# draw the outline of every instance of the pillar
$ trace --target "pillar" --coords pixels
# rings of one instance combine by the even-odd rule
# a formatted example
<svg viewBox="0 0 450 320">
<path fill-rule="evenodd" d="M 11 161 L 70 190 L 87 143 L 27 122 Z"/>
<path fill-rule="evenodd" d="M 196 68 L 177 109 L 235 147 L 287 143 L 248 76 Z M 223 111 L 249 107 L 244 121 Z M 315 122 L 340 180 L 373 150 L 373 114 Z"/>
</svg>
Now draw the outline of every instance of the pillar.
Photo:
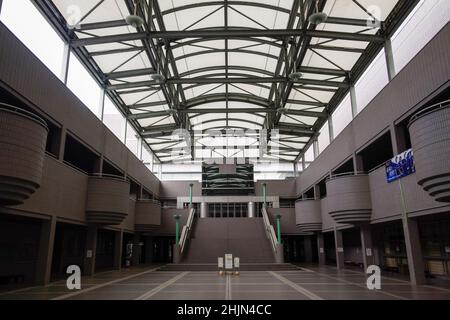
<svg viewBox="0 0 450 320">
<path fill-rule="evenodd" d="M 403 218 L 402 220 L 405 240 L 405 244 L 407 253 L 407 257 L 410 280 L 412 285 L 421 285 L 426 283 L 425 275 L 424 264 L 419 234 L 418 224 L 416 219 L 407 218 Z"/>
<path fill-rule="evenodd" d="M 354 85 L 353 84 L 350 88 L 350 98 L 352 114 L 352 119 L 354 119 L 357 115 L 358 114 L 357 101 L 356 90 Z"/>
<path fill-rule="evenodd" d="M 208 203 L 204 202 L 201 203 L 200 212 L 200 218 L 207 218 L 208 216 Z"/>
<path fill-rule="evenodd" d="M 63 126 L 61 129 L 58 152 L 58 160 L 63 161 L 64 159 L 65 147 L 67 131 L 66 127 Z"/>
<path fill-rule="evenodd" d="M 263 202 L 264 206 L 268 207 L 267 206 L 267 184 L 265 183 L 262 184 L 263 192 Z"/>
<path fill-rule="evenodd" d="M 38 254 L 38 258 L 36 268 L 36 283 L 41 285 L 45 285 L 50 282 L 52 262 L 54 244 L 56 228 L 56 217 L 52 216 L 49 220 L 45 220 L 42 222 L 40 236 Z"/>
<path fill-rule="evenodd" d="M 318 254 L 318 256 L 319 265 L 325 265 L 326 261 L 325 251 L 324 236 L 322 232 L 319 232 L 317 235 Z"/>
<path fill-rule="evenodd" d="M 344 267 L 344 251 L 343 242 L 342 231 L 336 229 L 336 227 L 335 226 L 334 234 L 335 242 L 336 262 L 336 266 L 338 270 L 342 270 Z"/>
<path fill-rule="evenodd" d="M 255 203 L 253 202 L 249 202 L 248 205 L 248 218 L 254 218 L 255 216 Z"/>
<path fill-rule="evenodd" d="M 281 244 L 281 217 L 282 217 L 279 213 L 276 217 L 277 227 L 277 236 L 278 244 Z"/>
<path fill-rule="evenodd" d="M 84 275 L 91 276 L 94 274 L 95 270 L 95 262 L 96 256 L 97 240 L 98 228 L 95 226 L 88 226 L 87 238 L 86 243 L 85 265 L 84 268 Z"/>
<path fill-rule="evenodd" d="M 192 206 L 193 189 L 193 184 L 191 183 L 189 186 L 189 208 L 193 207 Z"/>
<path fill-rule="evenodd" d="M 116 270 L 120 270 L 122 265 L 122 257 L 123 237 L 123 231 L 122 229 L 120 230 L 115 232 L 114 247 L 114 255 L 113 268 Z"/>
<path fill-rule="evenodd" d="M 305 262 L 308 263 L 312 263 L 312 245 L 311 236 L 305 236 L 304 239 L 304 252 Z"/>
<path fill-rule="evenodd" d="M 353 161 L 354 171 L 355 174 L 359 172 L 364 172 L 364 165 L 361 156 L 355 153 L 354 153 L 353 157 Z"/>
<path fill-rule="evenodd" d="M 386 62 L 387 69 L 389 81 L 390 81 L 395 77 L 396 73 L 394 59 L 393 54 L 392 43 L 390 39 L 387 39 L 384 46 Z"/>
<path fill-rule="evenodd" d="M 362 254 L 363 258 L 364 270 L 366 271 L 367 269 L 370 265 L 374 265 L 374 253 L 372 240 L 371 229 L 369 224 L 365 224 L 360 227 L 361 247 Z"/>
</svg>

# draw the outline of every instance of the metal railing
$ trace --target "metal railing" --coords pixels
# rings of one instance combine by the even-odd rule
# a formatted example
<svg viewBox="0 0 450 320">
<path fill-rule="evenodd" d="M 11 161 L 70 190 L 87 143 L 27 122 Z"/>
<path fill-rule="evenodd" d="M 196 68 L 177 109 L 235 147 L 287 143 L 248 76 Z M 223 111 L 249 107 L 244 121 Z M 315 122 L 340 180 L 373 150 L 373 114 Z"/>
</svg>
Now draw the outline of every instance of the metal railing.
<svg viewBox="0 0 450 320">
<path fill-rule="evenodd" d="M 277 248 L 278 240 L 274 229 L 270 222 L 266 208 L 263 205 L 262 210 L 262 214 L 264 225 L 264 229 L 265 227 L 266 234 L 271 244 L 272 248 L 275 254 L 277 252 Z"/>
<path fill-rule="evenodd" d="M 186 224 L 187 225 L 184 225 L 182 230 L 179 242 L 180 248 L 180 253 L 182 254 L 184 250 L 187 240 L 189 234 L 192 228 L 193 221 L 195 214 L 195 209 L 193 208 L 191 208 L 189 212 L 188 218 Z"/>
<path fill-rule="evenodd" d="M 408 126 L 412 124 L 413 122 L 422 117 L 436 111 L 436 110 L 443 109 L 449 107 L 450 107 L 450 100 L 446 100 L 427 107 L 419 111 L 411 117 Z"/>
</svg>

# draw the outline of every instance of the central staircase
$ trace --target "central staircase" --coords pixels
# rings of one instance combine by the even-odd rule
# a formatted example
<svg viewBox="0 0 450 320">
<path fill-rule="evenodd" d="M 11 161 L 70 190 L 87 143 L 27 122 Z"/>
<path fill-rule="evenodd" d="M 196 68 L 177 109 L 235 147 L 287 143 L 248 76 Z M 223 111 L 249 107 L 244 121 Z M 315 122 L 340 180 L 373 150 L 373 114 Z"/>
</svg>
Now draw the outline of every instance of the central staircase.
<svg viewBox="0 0 450 320">
<path fill-rule="evenodd" d="M 275 259 L 273 250 L 265 229 L 263 218 L 203 218 L 196 219 L 192 226 L 190 237 L 186 244 L 186 248 L 179 264 L 170 264 L 161 268 L 161 270 L 174 271 L 206 271 L 217 270 L 217 265 L 218 257 L 222 257 L 228 253 L 240 258 L 240 270 L 244 271 L 269 270 L 295 270 L 298 268 L 290 264 L 277 264 Z"/>
</svg>

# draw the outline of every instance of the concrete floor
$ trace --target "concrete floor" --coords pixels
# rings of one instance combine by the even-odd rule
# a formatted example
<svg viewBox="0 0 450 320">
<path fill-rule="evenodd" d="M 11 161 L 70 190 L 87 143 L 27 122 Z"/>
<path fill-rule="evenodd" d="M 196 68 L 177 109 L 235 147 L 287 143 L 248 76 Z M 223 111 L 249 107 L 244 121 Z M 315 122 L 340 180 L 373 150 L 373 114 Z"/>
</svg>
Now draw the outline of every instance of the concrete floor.
<svg viewBox="0 0 450 320">
<path fill-rule="evenodd" d="M 220 276 L 215 272 L 198 272 L 158 271 L 157 267 L 148 266 L 116 271 L 111 271 L 97 274 L 91 277 L 82 277 L 82 290 L 70 291 L 66 288 L 65 281 L 54 282 L 47 286 L 35 287 L 5 292 L 0 292 L 0 300 L 70 299 L 81 300 L 128 299 L 141 300 L 164 300 L 168 299 L 185 300 L 306 300 L 329 300 L 369 300 L 450 299 L 450 289 L 431 285 L 414 287 L 404 280 L 386 277 L 382 277 L 382 290 L 371 291 L 366 288 L 366 279 L 363 273 L 352 270 L 344 270 L 339 273 L 335 267 L 313 267 L 303 268 L 296 271 L 251 271 L 241 272 L 240 276 Z"/>
</svg>

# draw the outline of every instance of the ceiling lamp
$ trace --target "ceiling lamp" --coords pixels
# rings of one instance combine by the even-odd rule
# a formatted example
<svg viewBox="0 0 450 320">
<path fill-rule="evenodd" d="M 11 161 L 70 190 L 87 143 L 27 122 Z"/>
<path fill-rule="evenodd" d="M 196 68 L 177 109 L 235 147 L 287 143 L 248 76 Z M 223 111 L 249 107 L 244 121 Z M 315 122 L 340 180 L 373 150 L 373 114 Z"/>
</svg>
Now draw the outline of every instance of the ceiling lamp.
<svg viewBox="0 0 450 320">
<path fill-rule="evenodd" d="M 293 72 L 288 76 L 291 81 L 296 82 L 301 80 L 303 76 L 304 75 L 300 72 Z"/>
<path fill-rule="evenodd" d="M 144 23 L 144 19 L 137 14 L 137 10 L 139 2 L 139 0 L 135 0 L 134 3 L 135 7 L 134 8 L 134 14 L 127 16 L 126 19 L 127 24 L 135 28 L 137 28 L 141 27 Z"/>
<path fill-rule="evenodd" d="M 319 12 L 319 6 L 318 8 L 319 1 L 317 0 L 315 2 L 315 10 L 316 12 L 310 15 L 308 19 L 308 20 L 311 24 L 318 25 L 325 22 L 326 21 L 328 17 L 326 13 L 322 12 Z"/>
<path fill-rule="evenodd" d="M 150 75 L 152 80 L 158 83 L 163 83 L 165 80 L 164 76 L 161 74 L 159 73 L 155 73 Z"/>
<path fill-rule="evenodd" d="M 293 51 L 295 50 L 293 49 L 291 49 L 291 62 L 293 65 L 293 72 L 288 75 L 289 80 L 293 82 L 296 82 L 301 80 L 303 76 L 304 75 L 300 72 L 296 70 L 296 63 Z"/>
</svg>

